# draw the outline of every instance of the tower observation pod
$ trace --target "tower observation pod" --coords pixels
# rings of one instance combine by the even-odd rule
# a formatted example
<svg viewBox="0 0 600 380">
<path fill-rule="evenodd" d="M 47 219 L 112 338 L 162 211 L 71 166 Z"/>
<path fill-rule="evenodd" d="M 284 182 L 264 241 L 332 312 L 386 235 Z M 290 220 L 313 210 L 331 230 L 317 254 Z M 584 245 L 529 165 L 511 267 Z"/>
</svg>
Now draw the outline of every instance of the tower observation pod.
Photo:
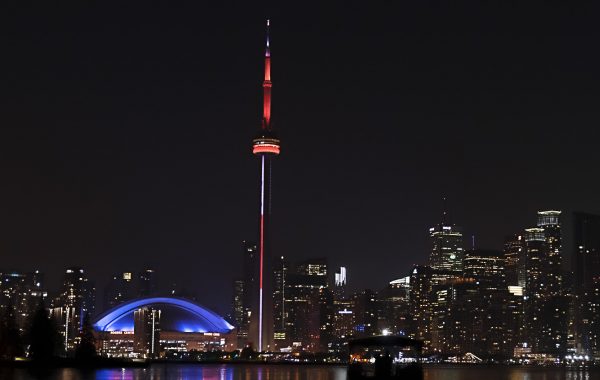
<svg viewBox="0 0 600 380">
<path fill-rule="evenodd" d="M 267 20 L 264 78 L 263 83 L 263 113 L 260 131 L 253 140 L 252 150 L 254 155 L 260 159 L 260 205 L 258 247 L 259 254 L 258 283 L 258 292 L 252 291 L 252 301 L 249 340 L 257 348 L 259 352 L 273 350 L 273 340 L 274 323 L 273 316 L 273 281 L 272 277 L 273 269 L 271 246 L 270 241 L 271 191 L 272 159 L 280 153 L 280 141 L 272 130 L 271 121 L 271 90 L 272 86 L 270 69 L 271 65 L 269 28 L 271 23 Z"/>
<path fill-rule="evenodd" d="M 259 133 L 253 141 L 253 154 L 257 155 L 268 154 L 278 155 L 280 152 L 280 142 L 272 130 L 271 125 L 271 90 L 272 86 L 270 70 L 271 63 L 270 52 L 270 44 L 269 29 L 270 23 L 267 19 L 267 31 L 265 55 L 265 60 L 263 88 L 263 116 L 261 128 Z"/>
</svg>

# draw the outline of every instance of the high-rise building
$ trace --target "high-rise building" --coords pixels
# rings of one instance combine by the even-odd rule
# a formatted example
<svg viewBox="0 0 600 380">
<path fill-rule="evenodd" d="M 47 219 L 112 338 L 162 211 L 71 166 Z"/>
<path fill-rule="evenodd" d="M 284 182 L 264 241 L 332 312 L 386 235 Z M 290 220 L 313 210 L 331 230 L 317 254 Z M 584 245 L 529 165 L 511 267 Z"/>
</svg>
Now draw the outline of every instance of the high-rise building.
<svg viewBox="0 0 600 380">
<path fill-rule="evenodd" d="M 335 339 L 335 314 L 334 299 L 332 291 L 329 288 L 325 287 L 319 290 L 319 345 L 319 351 L 324 352 L 335 351 L 334 343 Z"/>
<path fill-rule="evenodd" d="M 59 327 L 64 340 L 67 351 L 74 349 L 78 341 L 80 332 L 86 316 L 92 317 L 95 311 L 95 287 L 88 279 L 83 269 L 78 267 L 71 267 L 66 270 L 63 280 L 61 293 L 55 302 L 52 314 Z"/>
<path fill-rule="evenodd" d="M 341 267 L 334 273 L 334 284 L 333 293 L 335 299 L 342 299 L 346 297 L 347 279 L 347 272 L 346 267 Z"/>
<path fill-rule="evenodd" d="M 575 288 L 576 292 L 581 293 L 588 289 L 594 288 L 600 279 L 600 215 L 596 215 L 582 212 L 575 212 L 573 215 L 574 229 L 574 238 L 573 257 L 575 277 Z"/>
<path fill-rule="evenodd" d="M 524 238 L 526 281 L 524 291 L 524 309 L 525 313 L 524 342 L 528 344 L 533 353 L 560 356 L 567 352 L 567 324 L 568 302 L 560 293 L 560 285 L 562 272 L 556 273 L 557 268 L 556 261 L 560 262 L 560 255 L 552 251 L 561 245 L 556 234 L 556 228 L 561 229 L 555 225 L 551 227 L 551 232 L 547 233 L 545 229 L 537 227 L 525 229 Z M 545 221 L 549 223 L 555 221 Z"/>
<path fill-rule="evenodd" d="M 44 289 L 43 284 L 43 274 L 38 271 L 28 273 L 18 273 L 14 272 L 4 273 L 0 273 L 0 315 L 7 312 L 13 314 L 19 330 L 23 333 L 28 326 L 30 318 L 37 309 L 42 301 L 47 297 L 47 293 Z"/>
<path fill-rule="evenodd" d="M 160 352 L 160 328 L 161 310 L 150 307 L 143 307 L 134 311 L 134 351 L 138 354 L 145 358 L 157 358 Z"/>
<path fill-rule="evenodd" d="M 546 254 L 544 262 L 545 281 L 547 281 L 547 290 L 550 295 L 561 295 L 562 287 L 562 246 L 561 211 L 550 210 L 548 211 L 538 211 L 538 217 L 537 226 L 544 229 L 544 233 L 546 242 Z"/>
<path fill-rule="evenodd" d="M 259 259 L 258 292 L 253 303 L 249 339 L 256 344 L 259 351 L 267 350 L 273 347 L 273 292 L 271 239 L 270 235 L 271 203 L 271 191 L 272 159 L 280 154 L 280 141 L 274 133 L 271 122 L 271 90 L 272 86 L 270 69 L 271 61 L 270 52 L 269 21 L 267 21 L 267 34 L 265 56 L 265 69 L 263 85 L 263 114 L 262 123 L 259 133 L 253 141 L 253 152 L 260 160 L 260 205 L 258 251 Z"/>
<path fill-rule="evenodd" d="M 518 234 L 505 238 L 504 248 L 505 266 L 506 280 L 508 285 L 515 286 L 525 287 L 526 276 L 525 269 L 525 255 L 523 235 Z"/>
<path fill-rule="evenodd" d="M 359 337 L 365 337 L 377 335 L 381 333 L 378 329 L 378 318 L 379 320 L 378 311 L 379 307 L 378 306 L 377 296 L 373 290 L 366 289 L 353 295 L 354 301 L 355 335 Z"/>
<path fill-rule="evenodd" d="M 287 285 L 285 293 L 285 306 L 287 318 L 285 319 L 286 329 L 286 340 L 293 347 L 307 351 L 317 351 L 320 349 L 321 327 L 321 290 L 327 287 L 327 265 L 325 259 L 314 259 L 304 261 L 296 266 L 295 271 L 288 276 Z"/>
<path fill-rule="evenodd" d="M 242 241 L 242 276 L 234 281 L 234 318 L 236 322 L 236 326 L 238 339 L 238 347 L 243 347 L 248 343 L 255 343 L 249 340 L 249 335 L 253 309 L 253 302 L 256 302 L 258 291 L 259 261 L 257 246 L 254 242 L 246 241 Z"/>
<path fill-rule="evenodd" d="M 462 273 L 463 255 L 463 236 L 460 228 L 447 222 L 446 219 L 446 212 L 444 211 L 441 223 L 429 229 L 430 242 L 431 246 L 429 261 L 429 265 L 435 270 L 439 272 L 458 273 Z"/>
<path fill-rule="evenodd" d="M 505 266 L 505 258 L 502 252 L 493 250 L 476 249 L 466 251 L 463 263 L 463 271 L 464 277 L 475 279 L 477 281 L 482 281 L 492 285 L 496 288 L 504 288 L 506 283 Z"/>
<path fill-rule="evenodd" d="M 286 345 L 286 323 L 287 313 L 285 301 L 285 295 L 287 284 L 287 279 L 289 271 L 289 264 L 282 255 L 279 260 L 277 260 L 274 266 L 274 290 L 273 297 L 274 319 L 274 342 L 276 346 L 281 347 L 282 345 Z"/>
<path fill-rule="evenodd" d="M 573 330 L 574 350 L 578 355 L 586 355 L 600 361 L 600 216 L 576 211 L 573 216 L 574 228 L 574 238 L 573 257 L 575 277 L 574 294 L 576 298 L 574 304 L 575 321 Z"/>
<path fill-rule="evenodd" d="M 121 304 L 121 303 L 134 297 L 133 292 L 132 272 L 124 272 L 113 275 L 111 279 L 105 288 L 104 297 L 104 309 L 107 310 Z"/>
<path fill-rule="evenodd" d="M 157 291 L 158 291 L 156 274 L 155 270 L 151 268 L 147 268 L 138 274 L 138 292 L 137 297 L 146 297 L 156 295 Z"/>
<path fill-rule="evenodd" d="M 412 320 L 409 336 L 412 338 L 424 341 L 424 352 L 428 352 L 431 346 L 432 295 L 432 292 L 434 272 L 430 266 L 415 265 L 412 270 L 410 276 L 410 298 L 409 303 Z"/>
<path fill-rule="evenodd" d="M 402 278 L 392 281 L 383 289 L 377 295 L 377 299 L 379 304 L 378 315 L 378 325 L 377 329 L 380 333 L 387 332 L 396 335 L 406 335 L 410 329 L 410 324 L 412 320 L 410 313 L 409 301 L 410 299 L 410 275 Z"/>
</svg>

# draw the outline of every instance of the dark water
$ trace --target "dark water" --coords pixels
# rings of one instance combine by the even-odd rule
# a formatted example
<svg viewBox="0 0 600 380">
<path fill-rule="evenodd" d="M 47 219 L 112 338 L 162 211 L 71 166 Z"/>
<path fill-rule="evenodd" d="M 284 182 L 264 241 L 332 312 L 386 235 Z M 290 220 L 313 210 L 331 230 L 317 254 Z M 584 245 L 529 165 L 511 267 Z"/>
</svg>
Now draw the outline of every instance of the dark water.
<svg viewBox="0 0 600 380">
<path fill-rule="evenodd" d="M 146 369 L 133 368 L 123 369 L 104 369 L 85 372 L 74 369 L 61 369 L 43 376 L 35 376 L 24 369 L 0 369 L 0 379 L 33 380 L 39 379 L 50 380 L 164 380 L 170 379 L 179 380 L 195 379 L 204 380 L 333 380 L 346 380 L 346 367 L 328 366 L 280 366 L 236 365 L 232 366 L 224 365 L 154 365 Z M 425 375 L 424 380 L 571 380 L 600 380 L 600 370 L 593 370 L 571 371 L 553 368 L 528 368 L 495 366 L 485 367 L 441 367 L 425 368 Z"/>
</svg>

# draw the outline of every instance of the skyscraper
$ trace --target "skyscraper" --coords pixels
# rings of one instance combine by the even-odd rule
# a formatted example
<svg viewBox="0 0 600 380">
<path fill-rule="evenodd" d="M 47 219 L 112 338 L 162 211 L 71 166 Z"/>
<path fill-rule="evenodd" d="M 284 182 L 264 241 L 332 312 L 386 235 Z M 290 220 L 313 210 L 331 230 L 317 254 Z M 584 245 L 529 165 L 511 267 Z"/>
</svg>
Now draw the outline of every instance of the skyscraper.
<svg viewBox="0 0 600 380">
<path fill-rule="evenodd" d="M 573 257 L 575 276 L 575 286 L 578 293 L 581 293 L 594 287 L 595 283 L 600 282 L 600 215 L 596 215 L 579 212 L 573 213 L 574 227 L 574 238 Z"/>
<path fill-rule="evenodd" d="M 325 259 L 311 259 L 298 264 L 293 272 L 289 275 L 286 283 L 285 298 L 285 306 L 287 318 L 285 319 L 286 329 L 286 339 L 293 347 L 302 347 L 303 350 L 312 351 L 318 351 L 320 342 L 320 300 L 321 290 L 328 287 L 327 274 L 327 264 Z"/>
<path fill-rule="evenodd" d="M 89 281 L 82 268 L 72 267 L 66 270 L 63 281 L 62 290 L 60 296 L 56 299 L 52 314 L 60 327 L 60 331 L 63 336 L 66 350 L 70 350 L 74 348 L 78 338 L 78 334 L 82 327 L 86 315 L 93 316 L 95 308 L 95 288 Z"/>
<path fill-rule="evenodd" d="M 156 273 L 152 268 L 148 268 L 139 273 L 138 278 L 138 297 L 146 297 L 151 295 L 155 295 L 157 292 L 157 284 Z"/>
<path fill-rule="evenodd" d="M 345 298 L 346 294 L 347 280 L 347 274 L 346 267 L 341 267 L 334 273 L 334 289 L 333 293 L 335 299 L 341 299 Z"/>
<path fill-rule="evenodd" d="M 274 292 L 273 296 L 274 324 L 274 334 L 275 344 L 279 346 L 286 341 L 286 322 L 287 312 L 285 302 L 288 272 L 289 272 L 289 265 L 282 255 L 274 266 Z"/>
<path fill-rule="evenodd" d="M 575 352 L 581 355 L 588 355 L 600 359 L 600 215 L 577 212 L 574 215 L 574 238 L 573 257 L 575 273 L 575 289 L 576 301 L 575 313 L 576 317 L 574 337 L 575 341 Z"/>
<path fill-rule="evenodd" d="M 133 297 L 132 288 L 132 272 L 124 272 L 113 275 L 107 286 L 105 287 L 104 296 L 104 309 L 107 310 L 118 305 L 123 302 Z"/>
<path fill-rule="evenodd" d="M 511 286 L 519 286 L 524 288 L 526 279 L 525 272 L 524 241 L 522 235 L 516 234 L 506 238 L 504 245 L 504 252 L 506 276 L 507 284 Z"/>
<path fill-rule="evenodd" d="M 463 237 L 459 227 L 451 224 L 447 221 L 446 212 L 444 210 L 441 223 L 429 229 L 431 248 L 429 261 L 432 268 L 437 271 L 442 272 L 446 272 L 450 274 L 462 272 L 463 256 Z"/>
<path fill-rule="evenodd" d="M 560 295 L 562 288 L 562 244 L 561 221 L 560 222 L 561 211 L 550 210 L 548 211 L 538 211 L 538 217 L 537 226 L 544 229 L 546 244 L 546 255 L 544 264 L 545 278 L 547 282 L 548 292 L 553 295 Z"/>
</svg>

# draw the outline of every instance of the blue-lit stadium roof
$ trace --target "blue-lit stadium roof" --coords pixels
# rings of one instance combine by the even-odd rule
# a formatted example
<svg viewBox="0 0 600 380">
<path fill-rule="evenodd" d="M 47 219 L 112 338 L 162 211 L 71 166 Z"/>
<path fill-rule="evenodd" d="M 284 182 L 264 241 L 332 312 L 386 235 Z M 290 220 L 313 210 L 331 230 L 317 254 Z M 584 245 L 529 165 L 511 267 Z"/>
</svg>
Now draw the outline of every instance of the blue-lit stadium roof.
<svg viewBox="0 0 600 380">
<path fill-rule="evenodd" d="M 161 329 L 165 331 L 229 333 L 234 327 L 217 314 L 201 306 L 187 300 L 171 297 L 152 297 L 128 301 L 99 315 L 94 321 L 94 328 L 98 331 L 134 331 L 134 311 L 142 307 L 151 306 L 161 310 Z"/>
</svg>

